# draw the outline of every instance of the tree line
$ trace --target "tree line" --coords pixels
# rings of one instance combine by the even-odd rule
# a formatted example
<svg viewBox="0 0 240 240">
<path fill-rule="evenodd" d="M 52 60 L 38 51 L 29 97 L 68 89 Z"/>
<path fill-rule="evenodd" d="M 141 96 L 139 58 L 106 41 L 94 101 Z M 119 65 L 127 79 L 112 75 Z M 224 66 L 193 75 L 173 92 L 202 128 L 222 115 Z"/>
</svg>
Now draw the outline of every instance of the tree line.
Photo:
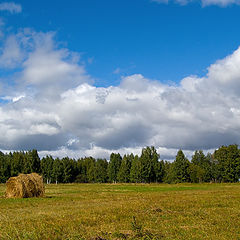
<svg viewBox="0 0 240 240">
<path fill-rule="evenodd" d="M 211 154 L 209 153 L 205 155 L 202 150 L 195 151 L 192 157 L 191 161 L 187 159 L 182 150 L 179 150 L 174 161 L 172 162 L 161 160 L 154 146 L 143 148 L 140 156 L 132 154 L 122 156 L 118 153 L 111 153 L 109 162 L 105 159 L 96 159 L 92 157 L 86 157 L 75 160 L 68 157 L 61 158 L 54 158 L 48 155 L 40 159 L 37 150 L 12 152 L 4 154 L 0 151 L 0 182 L 5 183 L 9 177 L 16 176 L 20 173 L 27 173 L 36 172 L 42 175 L 46 183 L 74 183 L 72 182 L 85 183 L 150 183 L 154 182 L 159 183 L 173 183 L 190 182 L 194 183 L 203 182 L 238 182 L 240 178 L 240 151 L 237 145 L 231 145 L 227 146 L 223 146 L 216 150 Z"/>
</svg>

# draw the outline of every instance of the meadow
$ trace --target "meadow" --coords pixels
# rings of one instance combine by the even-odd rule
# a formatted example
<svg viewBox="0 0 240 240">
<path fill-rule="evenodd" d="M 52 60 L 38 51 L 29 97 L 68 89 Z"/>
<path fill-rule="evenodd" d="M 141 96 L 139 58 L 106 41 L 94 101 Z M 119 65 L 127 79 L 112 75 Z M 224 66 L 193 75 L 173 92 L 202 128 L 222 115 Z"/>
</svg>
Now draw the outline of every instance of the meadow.
<svg viewBox="0 0 240 240">
<path fill-rule="evenodd" d="M 90 239 L 94 240 L 113 239 L 202 239 L 212 239 L 217 240 L 228 239 L 240 239 L 240 184 L 234 184 L 73 184 L 45 185 L 46 194 L 44 198 L 20 199 L 4 199 L 5 185 L 0 185 L 0 239 L 31 239 L 35 240 L 54 239 Z"/>
</svg>

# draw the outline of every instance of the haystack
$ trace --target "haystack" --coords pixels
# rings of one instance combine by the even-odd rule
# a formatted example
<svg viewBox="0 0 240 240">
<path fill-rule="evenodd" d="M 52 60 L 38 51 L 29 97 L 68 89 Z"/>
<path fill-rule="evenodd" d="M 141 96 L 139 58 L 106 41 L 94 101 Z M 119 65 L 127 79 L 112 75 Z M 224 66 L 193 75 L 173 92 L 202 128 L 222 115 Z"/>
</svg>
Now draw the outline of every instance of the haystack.
<svg viewBox="0 0 240 240">
<path fill-rule="evenodd" d="M 44 193 L 44 187 L 43 180 L 42 176 L 41 176 L 36 173 L 33 173 L 29 174 L 20 174 L 19 176 L 15 177 L 11 177 L 6 183 L 6 195 L 5 193 L 6 198 L 22 198 L 39 197 L 43 197 Z"/>
</svg>

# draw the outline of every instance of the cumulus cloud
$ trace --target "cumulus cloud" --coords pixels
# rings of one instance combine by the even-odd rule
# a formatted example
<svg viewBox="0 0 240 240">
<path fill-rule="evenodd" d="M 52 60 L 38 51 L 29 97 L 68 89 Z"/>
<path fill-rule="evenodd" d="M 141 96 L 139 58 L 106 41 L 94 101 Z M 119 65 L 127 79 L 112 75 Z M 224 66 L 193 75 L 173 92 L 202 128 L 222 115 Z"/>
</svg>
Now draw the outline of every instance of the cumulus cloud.
<svg viewBox="0 0 240 240">
<path fill-rule="evenodd" d="M 240 48 L 237 50 L 231 55 L 223 59 L 218 61 L 210 66 L 208 70 L 208 77 L 218 85 L 225 89 L 228 88 L 226 89 L 236 92 L 238 95 L 240 92 L 237 91 L 239 91 L 240 83 L 239 79 L 240 73 L 239 64 L 240 66 L 240 57 L 239 59 L 240 52 Z"/>
<path fill-rule="evenodd" d="M 0 3 L 0 11 L 8 11 L 13 14 L 14 13 L 20 13 L 22 10 L 22 8 L 20 4 L 17 4 L 13 2 L 4 2 Z"/>
<path fill-rule="evenodd" d="M 23 54 L 21 51 L 19 44 L 15 35 L 12 35 L 8 37 L 7 38 L 4 45 L 0 55 L 0 68 L 14 68 L 21 62 L 23 58 Z"/>
<path fill-rule="evenodd" d="M 47 33 L 36 32 L 30 29 L 24 29 L 15 34 L 5 37 L 3 46 L 0 50 L 0 69 L 11 69 L 12 71 L 16 70 L 16 74 L 8 77 L 7 82 L 11 81 L 11 85 L 13 85 L 12 81 L 14 81 L 15 87 L 13 96 L 7 96 L 11 98 L 15 98 L 23 95 L 30 96 L 35 96 L 35 100 L 38 97 L 42 99 L 58 98 L 62 92 L 75 87 L 84 82 L 92 82 L 92 80 L 86 73 L 84 66 L 79 64 L 80 55 L 72 52 L 64 48 L 60 48 L 54 40 L 55 33 L 51 32 Z M 18 90 L 16 97 L 16 85 Z M 25 94 L 26 90 L 29 92 Z"/>
<path fill-rule="evenodd" d="M 195 149 L 213 149 L 224 144 L 239 143 L 240 135 L 240 72 L 238 67 L 240 62 L 240 48 L 225 58 L 214 63 L 208 68 L 208 72 L 205 77 L 191 76 L 182 79 L 178 86 L 172 86 L 148 79 L 140 74 L 136 74 L 122 78 L 119 86 L 99 87 L 93 86 L 91 77 L 87 74 L 83 65 L 79 63 L 79 56 L 65 48 L 61 48 L 54 40 L 54 33 L 37 33 L 26 29 L 16 34 L 7 37 L 3 49 L 7 48 L 8 41 L 12 41 L 17 46 L 19 54 L 9 53 L 8 57 L 2 50 L 2 58 L 8 59 L 8 66 L 12 68 L 13 76 L 9 76 L 12 82 L 8 87 L 8 91 L 2 91 L 2 98 L 5 102 L 0 104 L 0 149 L 7 150 L 27 150 L 33 148 L 39 149 L 41 155 L 50 154 L 61 157 L 67 155 L 77 158 L 84 156 L 104 157 L 108 158 L 112 151 L 123 153 L 140 153 L 142 147 L 154 144 L 164 159 L 173 159 L 178 149 L 182 148 L 189 157 Z M 0 60 L 0 67 L 4 68 L 5 66 Z"/>
<path fill-rule="evenodd" d="M 83 66 L 78 65 L 72 57 L 68 50 L 64 49 L 54 49 L 51 42 L 52 38 L 48 39 L 48 36 L 45 43 L 41 46 L 37 47 L 29 56 L 27 60 L 23 64 L 24 70 L 22 73 L 22 81 L 31 86 L 38 87 L 36 88 L 42 92 L 40 93 L 47 95 L 54 96 L 60 93 L 64 90 L 66 90 L 88 80 L 90 81 L 90 78 L 85 74 L 85 70 Z"/>
<path fill-rule="evenodd" d="M 240 3 L 240 1 L 238 0 L 202 0 L 200 1 L 203 7 L 210 6 L 210 5 L 214 5 L 222 7 L 225 7 L 229 5 L 235 4 L 239 5 Z M 174 0 L 173 2 L 181 5 L 185 5 L 190 3 L 193 2 L 198 2 L 195 0 Z M 161 4 L 166 4 L 170 2 L 167 0 L 152 0 L 150 1 L 155 2 Z"/>
</svg>

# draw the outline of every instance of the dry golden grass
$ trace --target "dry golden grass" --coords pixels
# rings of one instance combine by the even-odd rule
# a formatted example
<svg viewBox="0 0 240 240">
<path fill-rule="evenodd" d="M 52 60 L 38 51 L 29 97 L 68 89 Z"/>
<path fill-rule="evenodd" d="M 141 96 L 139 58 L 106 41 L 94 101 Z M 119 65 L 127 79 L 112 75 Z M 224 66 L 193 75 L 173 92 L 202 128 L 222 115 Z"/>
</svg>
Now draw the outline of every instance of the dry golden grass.
<svg viewBox="0 0 240 240">
<path fill-rule="evenodd" d="M 0 239 L 66 239 L 138 239 L 208 239 L 219 240 L 240 239 L 240 184 L 179 184 L 175 185 L 159 184 L 142 185 L 126 184 L 67 184 L 65 185 L 46 185 L 46 197 L 27 199 L 3 199 L 5 185 L 0 185 Z"/>
</svg>

